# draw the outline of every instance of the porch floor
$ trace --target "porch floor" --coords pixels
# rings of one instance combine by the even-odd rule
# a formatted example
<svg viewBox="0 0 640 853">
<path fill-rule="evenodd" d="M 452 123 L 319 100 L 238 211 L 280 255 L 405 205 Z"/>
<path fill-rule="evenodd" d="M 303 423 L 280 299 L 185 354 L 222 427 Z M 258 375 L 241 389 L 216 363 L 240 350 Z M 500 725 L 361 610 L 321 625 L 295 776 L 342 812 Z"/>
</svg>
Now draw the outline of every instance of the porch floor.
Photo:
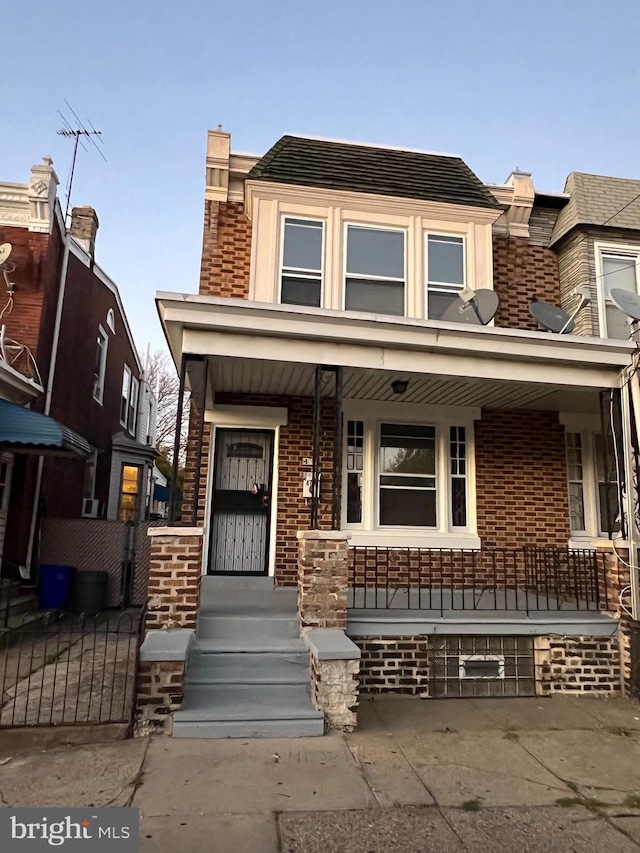
<svg viewBox="0 0 640 853">
<path fill-rule="evenodd" d="M 609 613 L 587 608 L 587 603 L 574 597 L 556 596 L 547 593 L 523 590 L 468 589 L 464 590 L 389 588 L 350 589 L 347 625 L 347 633 L 352 636 L 406 636 L 427 634 L 534 635 L 558 634 L 563 635 L 610 636 L 617 632 L 618 620 Z"/>
</svg>

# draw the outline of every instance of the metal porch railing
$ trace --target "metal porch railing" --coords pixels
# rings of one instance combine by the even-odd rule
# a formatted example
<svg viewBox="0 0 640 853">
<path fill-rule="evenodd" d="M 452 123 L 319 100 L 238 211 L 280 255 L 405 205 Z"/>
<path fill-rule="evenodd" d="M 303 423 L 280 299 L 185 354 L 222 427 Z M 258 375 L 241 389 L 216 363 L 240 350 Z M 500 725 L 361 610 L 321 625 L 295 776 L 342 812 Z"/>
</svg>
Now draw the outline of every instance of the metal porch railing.
<svg viewBox="0 0 640 853">
<path fill-rule="evenodd" d="M 407 609 L 437 612 L 443 617 L 446 612 L 459 610 L 532 612 L 541 611 L 605 611 L 613 608 L 617 585 L 616 579 L 607 576 L 603 555 L 593 550 L 584 550 L 529 546 L 518 549 L 493 549 L 473 550 L 354 546 L 350 550 L 348 607 L 354 609 Z"/>
</svg>

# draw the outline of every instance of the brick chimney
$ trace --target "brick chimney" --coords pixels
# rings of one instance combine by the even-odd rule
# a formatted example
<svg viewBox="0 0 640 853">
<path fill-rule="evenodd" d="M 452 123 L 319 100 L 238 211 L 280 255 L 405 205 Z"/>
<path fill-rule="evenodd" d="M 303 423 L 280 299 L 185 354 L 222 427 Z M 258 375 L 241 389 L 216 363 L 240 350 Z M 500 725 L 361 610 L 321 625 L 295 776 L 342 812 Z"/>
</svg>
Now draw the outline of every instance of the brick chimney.
<svg viewBox="0 0 640 853">
<path fill-rule="evenodd" d="M 93 258 L 95 249 L 95 244 L 96 236 L 99 225 L 99 221 L 95 211 L 90 205 L 84 205 L 81 207 L 76 207 L 72 208 L 70 233 L 74 238 Z"/>
</svg>

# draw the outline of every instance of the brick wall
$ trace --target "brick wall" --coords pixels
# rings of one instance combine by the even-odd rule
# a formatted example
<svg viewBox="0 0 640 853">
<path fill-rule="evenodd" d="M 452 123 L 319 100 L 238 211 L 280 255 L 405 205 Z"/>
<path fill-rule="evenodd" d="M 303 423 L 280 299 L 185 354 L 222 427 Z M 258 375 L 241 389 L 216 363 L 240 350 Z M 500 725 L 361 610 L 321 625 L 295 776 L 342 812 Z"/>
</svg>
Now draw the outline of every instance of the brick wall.
<svg viewBox="0 0 640 853">
<path fill-rule="evenodd" d="M 244 204 L 240 202 L 221 202 L 205 200 L 203 245 L 199 293 L 203 295 L 242 298 L 248 298 L 251 254 L 251 223 L 244 211 Z"/>
<path fill-rule="evenodd" d="M 427 648 L 427 638 L 423 636 L 410 636 L 394 638 L 379 637 L 352 638 L 361 650 L 360 673 L 360 690 L 364 693 L 384 693 L 388 692 L 412 695 L 429 695 L 429 658 Z"/>
<path fill-rule="evenodd" d="M 529 304 L 535 300 L 560 304 L 560 286 L 557 255 L 551 250 L 538 245 L 531 245 L 527 238 L 493 235 L 493 260 L 494 288 L 500 299 L 500 304 L 495 320 L 496 326 L 534 330 L 539 328 L 530 315 L 528 309 Z"/>
<path fill-rule="evenodd" d="M 556 546 L 566 546 L 569 537 L 564 432 L 555 412 L 485 410 L 475 426 L 476 442 L 476 473 L 478 532 L 485 547 L 519 548 L 526 544 Z M 312 424 L 313 402 L 310 398 L 220 394 L 216 398 L 218 403 L 287 407 L 289 424 L 280 428 L 277 537 L 276 548 L 276 576 L 279 584 L 289 585 L 297 584 L 297 531 L 310 528 L 310 502 L 302 494 L 303 458 L 312 455 Z M 319 529 L 329 529 L 331 513 L 331 464 L 332 432 L 331 401 L 326 400 L 322 421 L 323 431 L 321 469 L 323 473 Z M 190 521 L 195 467 L 197 421 L 192 421 L 185 477 L 184 521 Z M 210 426 L 206 425 L 202 462 L 198 523 L 204 524 L 210 436 Z"/>
<path fill-rule="evenodd" d="M 481 420 L 475 423 L 478 532 L 484 547 L 517 548 L 527 544 L 543 546 L 566 546 L 569 536 L 568 499 L 566 477 L 564 429 L 559 423 L 557 413 L 552 412 L 483 410 Z"/>
<path fill-rule="evenodd" d="M 599 288 L 596 276 L 595 248 L 594 243 L 598 241 L 637 245 L 638 239 L 637 232 L 609 227 L 603 228 L 584 227 L 574 229 L 561 240 L 555 248 L 559 258 L 559 270 L 561 286 L 561 305 L 571 313 L 577 306 L 577 298 L 570 296 L 572 289 L 588 284 L 592 301 L 576 319 L 576 330 L 574 334 L 599 336 L 598 295 Z"/>
<path fill-rule="evenodd" d="M 617 634 L 611 637 L 570 636 L 560 637 L 540 637 L 535 639 L 535 652 L 538 692 L 542 695 L 569 693 L 619 693 L 622 688 L 620 658 L 620 644 Z"/>
<path fill-rule="evenodd" d="M 148 606 L 145 625 L 145 630 L 165 628 L 195 628 L 200 593 L 202 535 L 189 535 L 189 529 L 186 528 L 178 533 L 158 534 L 151 530 L 151 549 L 149 567 Z"/>
</svg>

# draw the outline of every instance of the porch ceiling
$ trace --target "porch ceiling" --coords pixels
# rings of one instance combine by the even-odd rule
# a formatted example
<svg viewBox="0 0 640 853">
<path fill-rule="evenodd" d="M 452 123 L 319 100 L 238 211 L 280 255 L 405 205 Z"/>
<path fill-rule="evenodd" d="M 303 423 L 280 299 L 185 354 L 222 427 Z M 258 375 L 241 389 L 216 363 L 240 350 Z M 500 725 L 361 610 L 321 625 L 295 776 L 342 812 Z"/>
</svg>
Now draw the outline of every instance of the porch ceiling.
<svg viewBox="0 0 640 853">
<path fill-rule="evenodd" d="M 468 406 L 507 409 L 524 409 L 592 413 L 599 412 L 598 390 L 578 387 L 565 387 L 561 389 L 553 385 L 490 379 L 477 379 L 428 375 L 403 371 L 370 370 L 344 367 L 343 372 L 343 396 L 347 399 L 387 401 L 420 404 Z M 243 359 L 211 356 L 209 360 L 209 373 L 213 394 L 232 393 L 294 396 L 310 396 L 314 395 L 315 365 L 291 363 L 256 359 Z M 407 379 L 409 383 L 406 393 L 399 395 L 392 393 L 391 382 L 397 379 Z M 333 382 L 325 388 L 326 397 L 333 395 Z"/>
</svg>

